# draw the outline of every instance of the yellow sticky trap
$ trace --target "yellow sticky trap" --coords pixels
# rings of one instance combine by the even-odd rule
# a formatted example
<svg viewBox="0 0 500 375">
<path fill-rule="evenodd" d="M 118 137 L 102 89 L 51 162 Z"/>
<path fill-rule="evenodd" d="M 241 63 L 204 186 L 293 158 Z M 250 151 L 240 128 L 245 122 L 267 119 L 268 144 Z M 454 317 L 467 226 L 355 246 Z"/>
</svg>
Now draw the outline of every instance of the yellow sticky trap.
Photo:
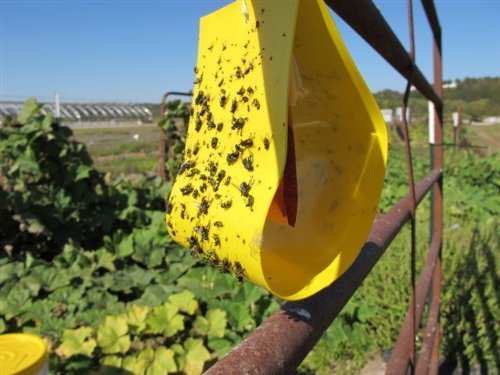
<svg viewBox="0 0 500 375">
<path fill-rule="evenodd" d="M 387 155 L 387 134 L 380 111 L 350 57 L 322 0 L 283 1 L 239 0 L 201 19 L 196 80 L 184 158 L 169 199 L 167 220 L 169 233 L 175 240 L 223 271 L 232 271 L 240 279 L 244 277 L 286 300 L 298 300 L 314 294 L 334 281 L 352 264 L 365 240 L 375 216 L 383 182 Z M 284 219 L 288 212 L 275 213 L 271 206 L 281 199 L 281 205 L 297 210 L 295 225 Z M 293 196 L 293 183 L 289 177 L 296 170 L 297 186 L 295 202 Z M 294 136 L 293 151 L 288 145 L 288 133 Z M 279 198 L 279 187 L 282 179 L 285 193 Z M 296 155 L 290 162 L 290 151 Z M 285 172 L 285 163 L 292 172 Z"/>
</svg>

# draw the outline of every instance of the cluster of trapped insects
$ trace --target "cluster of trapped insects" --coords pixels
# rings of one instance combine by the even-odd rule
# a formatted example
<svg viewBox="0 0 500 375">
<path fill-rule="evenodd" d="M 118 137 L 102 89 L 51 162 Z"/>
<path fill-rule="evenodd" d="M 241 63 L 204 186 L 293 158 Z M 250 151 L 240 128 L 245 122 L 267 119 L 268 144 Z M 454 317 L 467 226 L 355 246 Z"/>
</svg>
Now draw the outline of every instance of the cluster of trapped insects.
<svg viewBox="0 0 500 375">
<path fill-rule="evenodd" d="M 232 272 L 240 283 L 247 274 L 239 261 L 231 262 L 227 257 L 220 257 L 214 249 L 221 246 L 221 236 L 220 229 L 225 225 L 220 221 L 211 222 L 209 213 L 212 206 L 217 205 L 224 210 L 229 210 L 234 206 L 235 193 L 223 194 L 231 189 L 237 189 L 245 207 L 252 213 L 255 201 L 252 189 L 254 182 L 253 173 L 258 166 L 254 161 L 254 150 L 269 150 L 271 142 L 269 137 L 258 138 L 251 131 L 251 122 L 248 117 L 251 111 L 258 111 L 262 108 L 258 98 L 257 87 L 246 84 L 246 78 L 254 69 L 256 64 L 262 64 L 258 60 L 248 58 L 249 40 L 242 46 L 244 53 L 236 65 L 228 59 L 222 60 L 228 45 L 219 43 L 220 54 L 215 72 L 208 73 L 205 69 L 194 68 L 197 88 L 191 111 L 190 132 L 197 132 L 186 145 L 183 163 L 179 166 L 178 175 L 183 183 L 178 205 L 171 196 L 167 206 L 167 214 L 177 209 L 181 219 L 192 223 L 192 233 L 188 234 L 187 243 L 193 255 L 206 261 L 223 273 Z M 231 177 L 231 171 L 239 163 L 248 173 L 248 179 L 237 181 Z M 191 200 L 195 201 L 196 211 L 195 215 L 188 213 L 187 206 Z M 203 75 L 213 74 L 214 79 L 204 85 Z M 214 54 L 216 49 L 212 43 L 206 53 Z M 213 113 L 217 113 L 226 121 L 218 121 Z M 255 32 L 259 26 L 258 21 L 250 31 Z M 175 235 L 175 230 L 169 221 L 170 230 Z M 232 65 L 232 69 L 229 73 L 223 70 Z M 213 106 L 218 106 L 217 111 L 211 112 Z M 218 98 L 213 97 L 213 92 L 218 92 Z M 239 48 L 235 43 L 229 46 Z"/>
</svg>

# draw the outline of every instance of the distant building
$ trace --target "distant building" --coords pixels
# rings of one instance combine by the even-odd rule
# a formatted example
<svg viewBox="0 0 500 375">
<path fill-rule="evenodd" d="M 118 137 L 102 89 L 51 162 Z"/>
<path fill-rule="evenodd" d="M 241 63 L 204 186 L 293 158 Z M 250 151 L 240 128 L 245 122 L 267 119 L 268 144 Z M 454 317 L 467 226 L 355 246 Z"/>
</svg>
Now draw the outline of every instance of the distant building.
<svg viewBox="0 0 500 375">
<path fill-rule="evenodd" d="M 447 80 L 449 81 L 444 81 L 442 87 L 445 88 L 455 88 L 457 87 L 457 83 L 456 80 Z"/>
<path fill-rule="evenodd" d="M 482 122 L 488 124 L 500 124 L 500 116 L 491 116 L 484 118 Z"/>
<path fill-rule="evenodd" d="M 59 108 L 59 117 L 66 122 L 73 122 L 88 121 L 92 122 L 107 121 L 115 122 L 115 121 L 153 122 L 153 115 L 151 110 L 147 105 L 140 104 L 104 103 L 60 103 Z M 24 102 L 0 102 L 0 120 L 8 116 L 17 117 L 23 106 Z M 50 103 L 44 103 L 41 110 L 42 114 L 52 113 L 55 117 L 57 111 L 55 105 Z"/>
<path fill-rule="evenodd" d="M 391 109 L 381 109 L 381 111 L 383 118 L 386 123 L 392 123 L 393 121 L 393 110 Z"/>
<path fill-rule="evenodd" d="M 402 122 L 403 120 L 403 114 L 402 107 L 397 107 L 395 110 L 395 120 L 399 122 Z M 406 118 L 408 123 L 412 122 L 411 121 L 411 109 L 412 108 L 408 107 L 406 109 Z"/>
</svg>

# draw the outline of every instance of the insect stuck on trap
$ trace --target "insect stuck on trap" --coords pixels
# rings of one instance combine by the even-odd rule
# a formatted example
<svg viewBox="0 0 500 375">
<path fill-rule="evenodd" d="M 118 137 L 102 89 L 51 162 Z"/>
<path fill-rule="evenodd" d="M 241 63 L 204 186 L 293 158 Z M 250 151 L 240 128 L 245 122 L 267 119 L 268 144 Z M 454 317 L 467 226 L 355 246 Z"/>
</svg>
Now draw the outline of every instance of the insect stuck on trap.
<svg viewBox="0 0 500 375">
<path fill-rule="evenodd" d="M 194 189 L 190 182 L 188 184 L 181 188 L 181 191 L 183 195 L 188 195 L 192 193 Z"/>
<path fill-rule="evenodd" d="M 233 118 L 232 122 L 232 126 L 231 129 L 241 131 L 243 128 L 247 120 L 241 117 L 240 117 L 238 118 Z"/>
<path fill-rule="evenodd" d="M 226 160 L 229 165 L 230 165 L 235 163 L 238 159 L 240 155 L 240 152 L 236 150 L 232 152 L 228 154 L 227 153 Z"/>
<path fill-rule="evenodd" d="M 250 138 L 243 140 L 240 142 L 240 146 L 245 148 L 249 148 L 253 146 L 253 140 Z"/>
<path fill-rule="evenodd" d="M 254 155 L 251 155 L 247 157 L 242 159 L 243 166 L 244 166 L 246 170 L 250 171 L 254 171 L 253 156 Z"/>
<path fill-rule="evenodd" d="M 189 160 L 184 162 L 183 162 L 179 168 L 178 173 L 180 175 L 181 175 L 188 169 L 193 168 L 196 164 L 196 162 L 194 161 Z"/>
<path fill-rule="evenodd" d="M 242 182 L 240 185 L 240 192 L 243 197 L 248 197 L 251 189 L 252 187 L 252 183 Z"/>
<path fill-rule="evenodd" d="M 201 202 L 199 203 L 198 210 L 199 214 L 204 214 L 204 215 L 208 214 L 208 210 L 210 206 L 210 202 L 205 198 L 202 198 Z"/>
<path fill-rule="evenodd" d="M 246 276 L 246 272 L 245 270 L 239 261 L 235 261 L 231 270 L 234 274 L 236 278 L 239 283 L 242 283 L 244 279 Z"/>
</svg>

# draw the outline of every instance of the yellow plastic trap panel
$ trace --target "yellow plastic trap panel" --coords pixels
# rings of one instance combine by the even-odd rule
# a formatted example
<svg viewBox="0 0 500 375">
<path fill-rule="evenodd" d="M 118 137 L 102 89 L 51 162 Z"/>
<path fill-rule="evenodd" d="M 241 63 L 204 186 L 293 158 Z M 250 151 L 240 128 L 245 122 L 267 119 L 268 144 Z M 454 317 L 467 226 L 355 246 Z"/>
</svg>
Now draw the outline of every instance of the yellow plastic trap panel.
<svg viewBox="0 0 500 375">
<path fill-rule="evenodd" d="M 297 300 L 310 296 L 332 283 L 353 263 L 368 234 L 375 216 L 383 182 L 387 155 L 387 134 L 380 111 L 355 66 L 322 0 L 283 1 L 239 0 L 201 19 L 192 115 L 190 120 L 183 163 L 175 180 L 168 204 L 167 224 L 170 235 L 178 242 L 223 271 L 230 271 L 263 287 L 285 300 Z M 276 216 L 275 203 L 283 200 L 279 186 L 295 183 L 284 170 L 287 163 L 291 163 L 296 176 L 296 200 L 286 204 L 297 208 L 294 226 Z M 288 147 L 288 133 L 293 134 L 293 143 Z"/>
</svg>

